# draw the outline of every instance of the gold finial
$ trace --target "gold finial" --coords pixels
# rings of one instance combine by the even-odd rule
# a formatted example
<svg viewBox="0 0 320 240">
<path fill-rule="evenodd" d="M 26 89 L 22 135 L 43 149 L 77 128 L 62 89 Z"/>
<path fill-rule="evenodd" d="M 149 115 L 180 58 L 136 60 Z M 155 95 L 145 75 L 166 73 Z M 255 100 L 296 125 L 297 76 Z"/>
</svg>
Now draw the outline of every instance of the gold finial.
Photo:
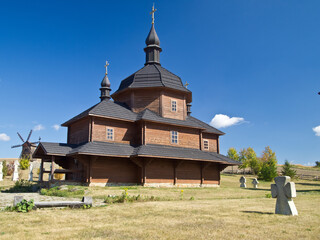
<svg viewBox="0 0 320 240">
<path fill-rule="evenodd" d="M 158 10 L 154 8 L 154 4 L 153 3 L 152 10 L 150 13 L 152 16 L 152 24 L 154 24 L 154 18 L 155 20 L 154 16 L 154 13 Z"/>
<path fill-rule="evenodd" d="M 110 62 L 106 61 L 106 65 L 105 66 L 106 70 L 105 75 L 108 75 L 108 69 L 107 69 L 109 65 L 109 63 Z"/>
<path fill-rule="evenodd" d="M 189 84 L 187 81 L 184 86 L 187 88 L 188 88 Z"/>
</svg>

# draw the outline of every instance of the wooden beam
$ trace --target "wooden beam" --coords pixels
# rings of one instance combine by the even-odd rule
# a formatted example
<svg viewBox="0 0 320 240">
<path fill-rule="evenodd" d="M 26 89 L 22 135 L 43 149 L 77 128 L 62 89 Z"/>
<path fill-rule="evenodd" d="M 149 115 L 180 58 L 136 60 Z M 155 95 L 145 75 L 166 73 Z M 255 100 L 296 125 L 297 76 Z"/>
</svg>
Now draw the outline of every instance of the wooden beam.
<svg viewBox="0 0 320 240">
<path fill-rule="evenodd" d="M 199 142 L 200 150 L 203 150 L 203 139 L 202 130 L 199 130 Z"/>
<path fill-rule="evenodd" d="M 134 108 L 134 93 L 135 92 L 131 91 L 130 98 L 130 104 L 131 106 L 129 107 Z"/>
<path fill-rule="evenodd" d="M 219 154 L 220 153 L 219 140 L 219 136 L 217 136 L 217 153 Z"/>
<path fill-rule="evenodd" d="M 54 162 L 55 158 L 53 155 L 51 158 L 51 173 L 50 171 L 51 180 L 50 178 L 51 182 L 54 182 L 54 169 L 55 171 L 54 166 Z"/>
<path fill-rule="evenodd" d="M 183 161 L 181 160 L 179 161 L 174 161 L 173 168 L 174 166 L 174 185 L 178 184 L 177 183 L 177 168 L 181 165 Z"/>
<path fill-rule="evenodd" d="M 142 161 L 138 161 L 140 160 L 136 158 L 130 158 L 131 161 L 138 166 L 138 167 L 143 168 L 143 165 Z"/>
<path fill-rule="evenodd" d="M 92 142 L 92 132 L 93 122 L 93 118 L 91 115 L 90 119 L 89 130 L 89 142 Z"/>
<path fill-rule="evenodd" d="M 142 185 L 144 186 L 146 182 L 146 167 L 145 160 L 143 160 L 142 176 Z"/>
<path fill-rule="evenodd" d="M 143 145 L 146 145 L 146 122 L 144 122 L 143 125 Z"/>
<path fill-rule="evenodd" d="M 163 107 L 163 91 L 160 91 L 159 102 L 159 114 L 162 118 L 163 116 L 163 109 L 162 111 Z"/>
<path fill-rule="evenodd" d="M 90 156 L 89 161 L 89 178 L 88 180 L 90 184 L 92 181 L 93 172 L 93 168 L 94 164 L 98 158 L 97 156 Z"/>
<path fill-rule="evenodd" d="M 42 157 L 41 161 L 40 170 L 40 175 L 39 180 L 42 184 L 43 180 L 43 168 L 44 162 Z"/>
</svg>

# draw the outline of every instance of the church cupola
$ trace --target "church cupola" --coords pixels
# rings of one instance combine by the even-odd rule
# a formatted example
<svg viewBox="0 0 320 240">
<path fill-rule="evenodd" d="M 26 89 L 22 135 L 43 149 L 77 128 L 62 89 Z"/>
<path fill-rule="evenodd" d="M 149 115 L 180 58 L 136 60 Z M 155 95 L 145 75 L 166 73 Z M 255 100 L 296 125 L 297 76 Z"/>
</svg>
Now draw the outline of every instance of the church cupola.
<svg viewBox="0 0 320 240">
<path fill-rule="evenodd" d="M 101 89 L 100 87 L 101 95 L 100 97 L 101 101 L 102 101 L 106 99 L 107 100 L 111 99 L 110 98 L 110 93 L 111 89 L 110 87 L 111 85 L 107 75 L 108 75 L 108 69 L 107 69 L 109 64 L 107 60 L 106 63 L 105 68 L 106 70 L 105 75 L 101 83 Z"/>
<path fill-rule="evenodd" d="M 160 53 L 162 50 L 160 46 L 160 41 L 158 36 L 155 30 L 154 25 L 154 14 L 157 9 L 153 8 L 155 7 L 153 5 L 152 10 L 150 13 L 152 16 L 152 25 L 149 33 L 147 37 L 145 42 L 147 46 L 147 47 L 144 48 L 144 50 L 146 54 L 146 61 L 145 65 L 150 64 L 159 64 L 160 66 Z"/>
</svg>

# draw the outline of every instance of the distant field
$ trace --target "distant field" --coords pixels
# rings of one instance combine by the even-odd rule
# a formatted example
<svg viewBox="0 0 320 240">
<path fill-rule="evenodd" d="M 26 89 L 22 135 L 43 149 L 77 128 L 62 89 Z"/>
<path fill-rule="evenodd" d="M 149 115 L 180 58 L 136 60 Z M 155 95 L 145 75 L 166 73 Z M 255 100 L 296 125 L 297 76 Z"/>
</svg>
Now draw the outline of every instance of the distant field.
<svg viewBox="0 0 320 240">
<path fill-rule="evenodd" d="M 39 210 L 26 214 L 21 214 L 13 212 L 0 212 L 0 239 L 139 239 L 319 239 L 320 233 L 320 183 L 316 181 L 295 181 L 297 189 L 297 196 L 294 200 L 300 216 L 283 216 L 274 214 L 275 199 L 265 197 L 270 191 L 270 182 L 261 182 L 258 189 L 247 188 L 243 189 L 239 188 L 239 175 L 223 175 L 221 188 L 144 188 L 139 186 L 128 188 L 128 194 L 160 197 L 168 201 L 143 202 L 115 204 L 97 207 L 87 210 L 55 209 Z M 102 199 L 109 194 L 119 195 L 125 191 L 123 187 L 85 187 L 87 195 L 91 195 L 97 200 Z M 252 176 L 248 176 L 247 180 L 249 188 Z"/>
<path fill-rule="evenodd" d="M 294 168 L 292 169 L 296 170 L 297 174 L 297 177 L 299 177 L 303 179 L 309 179 L 307 180 L 318 179 L 320 182 L 320 168 L 318 167 L 314 167 L 299 165 L 294 165 Z M 231 173 L 236 173 L 238 172 L 239 174 L 243 172 L 243 170 L 238 168 L 237 166 L 231 167 L 232 166 L 228 167 L 222 172 Z M 282 169 L 282 165 L 278 165 L 277 169 L 278 173 L 281 173 Z M 247 172 L 251 171 L 250 170 L 249 168 L 244 170 Z"/>
</svg>

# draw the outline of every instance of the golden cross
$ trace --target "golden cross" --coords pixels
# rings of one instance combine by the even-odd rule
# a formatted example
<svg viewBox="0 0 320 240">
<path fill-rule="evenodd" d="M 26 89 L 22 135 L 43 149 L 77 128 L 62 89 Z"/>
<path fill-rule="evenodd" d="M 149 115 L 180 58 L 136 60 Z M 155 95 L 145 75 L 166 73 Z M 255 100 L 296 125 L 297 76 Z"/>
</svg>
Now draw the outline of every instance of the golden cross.
<svg viewBox="0 0 320 240">
<path fill-rule="evenodd" d="M 158 10 L 154 8 L 154 4 L 153 3 L 152 10 L 150 13 L 152 16 L 152 24 L 154 24 L 154 15 L 155 11 L 156 11 Z"/>
<path fill-rule="evenodd" d="M 106 61 L 106 66 L 105 64 L 106 71 L 105 75 L 109 74 L 108 73 L 108 70 L 107 69 L 109 65 L 108 61 Z"/>
<path fill-rule="evenodd" d="M 187 81 L 184 86 L 187 88 L 188 88 L 189 84 Z"/>
</svg>

